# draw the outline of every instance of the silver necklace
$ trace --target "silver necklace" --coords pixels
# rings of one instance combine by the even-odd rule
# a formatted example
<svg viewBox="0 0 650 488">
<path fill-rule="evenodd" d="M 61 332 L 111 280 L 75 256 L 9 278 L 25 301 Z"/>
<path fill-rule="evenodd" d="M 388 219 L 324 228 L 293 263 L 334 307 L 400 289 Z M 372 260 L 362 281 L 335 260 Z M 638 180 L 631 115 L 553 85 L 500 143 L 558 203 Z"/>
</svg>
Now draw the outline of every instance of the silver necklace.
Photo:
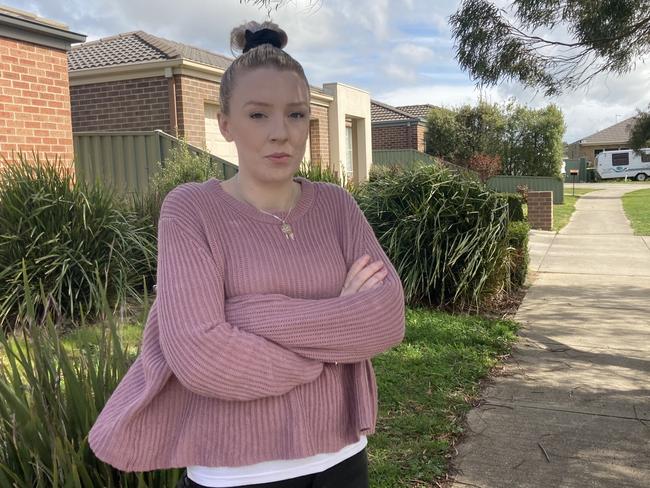
<svg viewBox="0 0 650 488">
<path fill-rule="evenodd" d="M 281 222 L 281 229 L 287 239 L 295 240 L 293 230 L 290 224 L 286 222 L 291 212 L 295 205 L 295 203 L 289 210 L 287 214 L 284 219 L 262 209 L 256 209 L 262 212 L 275 218 Z M 238 191 L 241 197 L 241 193 L 238 187 Z M 246 199 L 242 196 L 242 198 L 250 204 Z"/>
</svg>

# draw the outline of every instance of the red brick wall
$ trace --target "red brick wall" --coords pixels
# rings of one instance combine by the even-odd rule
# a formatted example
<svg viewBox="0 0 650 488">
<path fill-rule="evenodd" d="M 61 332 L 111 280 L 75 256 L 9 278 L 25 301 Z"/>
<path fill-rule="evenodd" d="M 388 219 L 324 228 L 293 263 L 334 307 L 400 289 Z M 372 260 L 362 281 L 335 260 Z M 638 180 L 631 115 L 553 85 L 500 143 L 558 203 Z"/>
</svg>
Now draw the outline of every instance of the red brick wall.
<svg viewBox="0 0 650 488">
<path fill-rule="evenodd" d="M 311 110 L 310 133 L 310 144 L 311 160 L 316 163 L 320 163 L 324 167 L 329 167 L 330 163 L 329 150 L 329 142 L 328 109 L 322 106 L 318 106 L 311 104 Z"/>
<path fill-rule="evenodd" d="M 27 152 L 37 151 L 42 157 L 46 156 L 53 163 L 57 155 L 65 165 L 72 165 L 73 151 L 69 87 L 66 52 L 17 40 L 0 37 L 0 154 L 9 161 L 13 150 Z"/>
<path fill-rule="evenodd" d="M 531 228 L 543 230 L 552 230 L 553 226 L 553 191 L 529 191 L 527 195 L 528 219 Z"/>
<path fill-rule="evenodd" d="M 72 112 L 73 131 L 148 130 L 160 129 L 171 133 L 169 110 L 168 80 L 162 76 L 157 77 L 79 85 L 71 87 Z M 205 102 L 219 104 L 219 85 L 215 82 L 200 79 L 184 75 L 175 75 L 177 114 L 177 122 L 180 136 L 185 138 L 191 144 L 204 148 L 206 144 L 205 125 Z M 329 165 L 329 140 L 328 113 L 326 108 L 312 105 L 312 122 L 310 129 L 312 159 Z"/>
<path fill-rule="evenodd" d="M 70 91 L 72 110 L 72 127 L 75 132 L 91 131 L 148 130 L 160 129 L 169 132 L 170 128 L 169 107 L 168 81 L 164 76 L 156 77 L 95 83 L 83 85 L 71 86 Z"/>
<path fill-rule="evenodd" d="M 372 126 L 372 147 L 374 150 L 383 149 L 414 149 L 424 151 L 424 128 L 417 125 L 406 126 Z"/>
<path fill-rule="evenodd" d="M 176 83 L 178 118 L 179 134 L 185 137 L 188 143 L 204 148 L 206 144 L 205 129 L 205 111 L 204 104 L 207 102 L 219 104 L 219 85 L 215 82 L 213 82 L 183 75 L 178 77 Z"/>
</svg>

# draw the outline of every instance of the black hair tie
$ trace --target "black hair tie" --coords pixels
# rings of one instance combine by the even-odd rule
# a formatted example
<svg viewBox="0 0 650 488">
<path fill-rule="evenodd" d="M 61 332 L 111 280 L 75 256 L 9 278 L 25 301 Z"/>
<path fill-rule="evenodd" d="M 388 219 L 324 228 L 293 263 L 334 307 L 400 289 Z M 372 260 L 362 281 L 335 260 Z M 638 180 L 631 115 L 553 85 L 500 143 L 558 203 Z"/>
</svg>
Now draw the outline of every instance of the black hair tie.
<svg viewBox="0 0 650 488">
<path fill-rule="evenodd" d="M 246 42 L 242 53 L 245 53 L 251 49 L 265 43 L 269 43 L 278 48 L 281 48 L 282 44 L 282 40 L 280 34 L 274 30 L 265 28 L 254 32 L 253 32 L 246 28 L 245 35 Z"/>
</svg>

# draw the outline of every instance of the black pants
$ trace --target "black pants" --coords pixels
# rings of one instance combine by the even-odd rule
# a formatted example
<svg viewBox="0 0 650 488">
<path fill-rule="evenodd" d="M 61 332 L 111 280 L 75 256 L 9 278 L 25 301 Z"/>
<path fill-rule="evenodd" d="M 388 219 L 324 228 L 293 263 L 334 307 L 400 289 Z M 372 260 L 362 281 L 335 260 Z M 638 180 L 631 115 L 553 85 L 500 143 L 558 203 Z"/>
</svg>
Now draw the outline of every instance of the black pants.
<svg viewBox="0 0 650 488">
<path fill-rule="evenodd" d="M 322 472 L 274 482 L 238 486 L 237 488 L 369 488 L 368 471 L 368 461 L 366 447 L 362 451 Z M 207 488 L 203 485 L 201 485 L 187 478 L 187 474 L 185 471 L 175 488 Z"/>
</svg>

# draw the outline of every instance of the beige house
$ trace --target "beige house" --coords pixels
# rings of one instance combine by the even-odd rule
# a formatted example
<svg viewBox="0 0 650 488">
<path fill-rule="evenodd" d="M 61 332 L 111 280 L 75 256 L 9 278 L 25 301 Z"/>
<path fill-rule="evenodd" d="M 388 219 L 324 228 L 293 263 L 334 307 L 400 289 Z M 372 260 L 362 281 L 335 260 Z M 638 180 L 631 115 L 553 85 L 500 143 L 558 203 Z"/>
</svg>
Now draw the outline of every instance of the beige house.
<svg viewBox="0 0 650 488">
<path fill-rule="evenodd" d="M 612 150 L 629 149 L 629 143 L 630 131 L 637 117 L 631 117 L 620 122 L 588 136 L 569 145 L 567 151 L 567 155 L 569 159 L 574 160 L 585 158 L 590 166 L 594 165 L 596 155 L 605 150 Z"/>
<path fill-rule="evenodd" d="M 233 163 L 238 164 L 235 145 L 224 140 L 218 128 L 217 115 L 219 108 L 219 85 L 221 77 L 233 59 L 223 55 L 155 36 L 142 31 L 133 31 L 73 46 L 68 56 L 73 132 L 106 131 L 160 130 L 185 139 L 189 142 Z M 310 133 L 305 159 L 339 170 L 344 169 L 354 182 L 367 180 L 371 159 L 371 121 L 369 92 L 339 83 L 327 83 L 320 87 L 311 86 L 311 110 Z"/>
</svg>

